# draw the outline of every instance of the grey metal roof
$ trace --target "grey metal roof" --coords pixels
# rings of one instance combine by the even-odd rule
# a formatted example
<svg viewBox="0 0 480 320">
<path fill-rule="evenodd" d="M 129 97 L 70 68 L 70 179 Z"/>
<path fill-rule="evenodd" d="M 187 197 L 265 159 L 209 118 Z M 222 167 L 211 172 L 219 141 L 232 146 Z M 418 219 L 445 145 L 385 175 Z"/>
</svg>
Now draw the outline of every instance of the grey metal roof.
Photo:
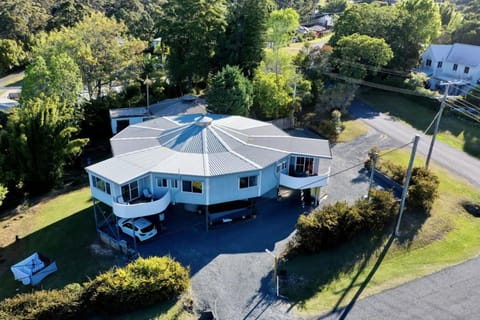
<svg viewBox="0 0 480 320">
<path fill-rule="evenodd" d="M 467 66 L 475 67 L 480 65 L 480 46 L 465 44 L 456 43 L 452 45 L 452 46 L 447 58 L 447 62 L 456 63 Z"/>
<path fill-rule="evenodd" d="M 148 172 L 200 176 L 214 176 L 256 170 L 270 165 L 284 158 L 290 154 L 305 154 L 327 158 L 331 158 L 329 143 L 325 140 L 293 137 L 271 124 L 239 116 L 225 116 L 209 114 L 188 114 L 171 117 L 164 117 L 129 126 L 111 139 L 111 143 L 114 157 L 105 161 L 89 166 L 87 170 L 117 183 L 121 184 Z"/>
<path fill-rule="evenodd" d="M 131 108 L 125 108 L 111 109 L 109 110 L 110 116 L 110 118 L 117 118 L 130 117 L 134 117 L 138 116 L 139 117 L 144 116 L 148 116 L 150 115 L 149 110 L 145 107 L 135 107 Z"/>
</svg>

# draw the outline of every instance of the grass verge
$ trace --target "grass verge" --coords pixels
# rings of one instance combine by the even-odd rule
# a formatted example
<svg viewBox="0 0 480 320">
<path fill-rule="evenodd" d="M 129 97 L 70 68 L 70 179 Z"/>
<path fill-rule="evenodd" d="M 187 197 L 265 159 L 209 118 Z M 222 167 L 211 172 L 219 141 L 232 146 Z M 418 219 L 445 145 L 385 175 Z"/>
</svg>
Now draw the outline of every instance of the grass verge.
<svg viewBox="0 0 480 320">
<path fill-rule="evenodd" d="M 382 112 L 388 113 L 393 116 L 397 117 L 417 129 L 423 131 L 428 127 L 438 110 L 434 102 L 425 98 L 409 97 L 395 93 L 371 89 L 360 94 L 359 98 Z M 455 112 L 446 108 L 440 124 L 440 130 L 437 139 L 457 149 L 462 150 L 480 159 L 480 125 L 474 123 L 460 118 Z M 430 133 L 434 129 L 430 129 Z"/>
<path fill-rule="evenodd" d="M 354 140 L 359 137 L 364 135 L 367 134 L 368 130 L 369 130 L 368 126 L 359 120 L 346 120 L 348 121 L 343 121 L 343 126 L 344 124 L 345 128 L 340 134 L 337 139 L 337 142 L 346 142 Z"/>
<path fill-rule="evenodd" d="M 439 197 L 435 203 L 430 216 L 426 219 L 416 213 L 406 213 L 401 226 L 401 236 L 397 239 L 384 251 L 387 241 L 387 237 L 372 238 L 364 235 L 354 241 L 335 250 L 314 255 L 295 258 L 285 264 L 289 277 L 289 284 L 286 292 L 291 300 L 297 304 L 296 308 L 299 313 L 306 315 L 315 315 L 334 310 L 346 305 L 357 295 L 361 298 L 421 277 L 476 256 L 480 253 L 480 219 L 469 214 L 463 207 L 465 202 L 480 203 L 480 190 L 471 186 L 468 182 L 456 179 L 440 168 L 431 166 L 440 179 Z M 399 150 L 386 155 L 385 158 L 406 165 L 410 153 Z"/>
</svg>

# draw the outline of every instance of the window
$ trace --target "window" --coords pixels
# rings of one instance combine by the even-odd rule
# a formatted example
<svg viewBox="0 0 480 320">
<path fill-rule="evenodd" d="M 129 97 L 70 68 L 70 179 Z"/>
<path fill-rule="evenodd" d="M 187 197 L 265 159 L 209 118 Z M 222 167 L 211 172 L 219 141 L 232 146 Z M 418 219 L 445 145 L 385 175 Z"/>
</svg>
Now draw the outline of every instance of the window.
<svg viewBox="0 0 480 320">
<path fill-rule="evenodd" d="M 442 68 L 443 62 L 441 61 L 440 60 L 437 64 L 437 68 Z"/>
<path fill-rule="evenodd" d="M 168 180 L 164 178 L 157 178 L 157 185 L 158 187 L 162 187 L 164 188 L 168 187 Z"/>
<path fill-rule="evenodd" d="M 177 189 L 178 187 L 178 180 L 174 179 L 171 179 L 171 187 Z"/>
<path fill-rule="evenodd" d="M 240 177 L 239 180 L 239 188 L 242 189 L 257 186 L 257 176 L 249 176 L 247 177 Z"/>
<path fill-rule="evenodd" d="M 469 67 L 466 66 L 464 69 L 464 73 L 467 74 L 469 73 Z"/>
<path fill-rule="evenodd" d="M 98 189 L 108 194 L 111 194 L 110 184 L 99 177 L 93 176 L 92 177 L 93 186 Z"/>
<path fill-rule="evenodd" d="M 459 64 L 454 64 L 453 67 L 453 71 L 457 71 L 458 65 Z"/>
<path fill-rule="evenodd" d="M 296 157 L 295 167 L 295 171 L 298 172 L 307 172 L 311 174 L 313 173 L 313 163 L 314 159 L 313 158 L 305 157 Z"/>
<path fill-rule="evenodd" d="M 202 193 L 203 185 L 201 181 L 193 181 L 183 180 L 182 183 L 182 190 L 183 192 Z"/>
<path fill-rule="evenodd" d="M 138 183 L 139 182 L 135 181 L 128 184 L 122 186 L 121 189 L 123 200 L 126 202 L 139 198 Z"/>
<path fill-rule="evenodd" d="M 432 62 L 432 60 L 431 59 L 427 59 L 426 62 L 426 66 L 431 66 Z"/>
<path fill-rule="evenodd" d="M 282 162 L 277 164 L 276 168 L 276 172 L 279 173 L 281 171 L 285 170 L 287 167 L 287 161 L 282 161 Z"/>
</svg>

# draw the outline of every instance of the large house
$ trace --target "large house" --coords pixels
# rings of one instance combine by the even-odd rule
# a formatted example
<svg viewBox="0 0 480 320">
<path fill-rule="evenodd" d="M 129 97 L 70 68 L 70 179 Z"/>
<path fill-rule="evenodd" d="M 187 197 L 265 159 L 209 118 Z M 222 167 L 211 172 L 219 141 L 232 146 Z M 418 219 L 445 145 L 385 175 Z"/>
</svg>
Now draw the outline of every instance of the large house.
<svg viewBox="0 0 480 320">
<path fill-rule="evenodd" d="M 450 93 L 463 95 L 473 86 L 480 84 L 480 46 L 456 43 L 451 45 L 438 44 L 430 45 L 422 55 L 421 67 L 418 71 L 426 73 L 430 78 L 430 85 L 432 89 L 437 89 L 442 82 L 451 82 L 455 85 L 452 89 Z"/>
<path fill-rule="evenodd" d="M 271 124 L 239 116 L 231 116 L 208 114 L 184 114 L 184 115 L 160 117 L 137 124 L 130 125 L 111 139 L 113 157 L 87 167 L 92 195 L 95 201 L 99 201 L 111 207 L 116 217 L 129 218 L 160 214 L 171 204 L 184 204 L 186 208 L 193 209 L 231 201 L 252 199 L 270 194 L 276 196 L 279 186 L 300 190 L 315 188 L 318 197 L 320 188 L 327 185 L 330 171 L 331 153 L 328 141 L 320 139 L 293 137 Z"/>
</svg>

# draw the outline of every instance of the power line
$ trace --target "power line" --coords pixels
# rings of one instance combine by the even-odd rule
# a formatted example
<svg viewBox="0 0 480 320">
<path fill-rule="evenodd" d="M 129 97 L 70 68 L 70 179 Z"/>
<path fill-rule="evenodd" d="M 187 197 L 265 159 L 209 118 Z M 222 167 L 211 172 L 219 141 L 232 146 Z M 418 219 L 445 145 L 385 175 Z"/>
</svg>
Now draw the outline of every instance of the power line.
<svg viewBox="0 0 480 320">
<path fill-rule="evenodd" d="M 338 73 L 325 72 L 326 75 L 331 77 L 355 84 L 367 86 L 383 90 L 404 94 L 412 95 L 429 98 L 434 98 L 437 96 L 430 95 L 412 90 L 408 89 L 400 88 L 367 81 L 365 80 L 357 79 L 345 76 Z"/>
</svg>

